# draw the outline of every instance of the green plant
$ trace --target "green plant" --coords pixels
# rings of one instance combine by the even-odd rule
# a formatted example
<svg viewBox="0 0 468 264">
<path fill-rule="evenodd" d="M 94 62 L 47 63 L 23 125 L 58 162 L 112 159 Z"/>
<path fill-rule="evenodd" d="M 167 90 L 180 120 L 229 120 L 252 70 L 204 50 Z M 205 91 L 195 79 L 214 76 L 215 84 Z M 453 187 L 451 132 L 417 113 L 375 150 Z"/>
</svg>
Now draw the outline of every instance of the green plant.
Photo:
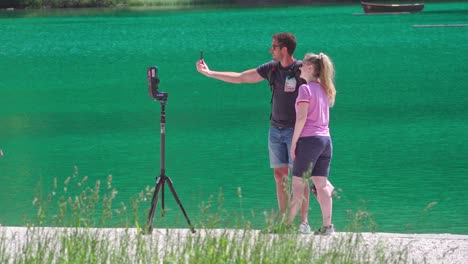
<svg viewBox="0 0 468 264">
<path fill-rule="evenodd" d="M 38 224 L 31 224 L 26 229 L 26 239 L 12 238 L 24 243 L 12 251 L 7 236 L 3 234 L 0 243 L 1 262 L 6 258 L 14 259 L 16 263 L 196 263 L 405 263 L 408 259 L 407 250 L 388 251 L 383 243 L 371 248 L 365 243 L 359 231 L 365 229 L 375 230 L 376 225 L 371 214 L 362 209 L 348 212 L 350 218 L 349 233 L 341 233 L 325 238 L 318 236 L 298 234 L 283 224 L 284 219 L 278 217 L 276 212 L 264 213 L 266 226 L 263 231 L 252 229 L 248 218 L 242 212 L 242 188 L 237 190 L 240 212 L 231 212 L 223 208 L 225 198 L 221 187 L 217 195 L 212 195 L 200 205 L 200 216 L 196 222 L 196 233 L 192 235 L 188 229 L 154 229 L 152 235 L 142 232 L 139 214 L 141 203 L 149 201 L 154 190 L 148 186 L 130 201 L 132 210 L 128 210 L 124 202 L 116 203 L 118 192 L 112 185 L 113 178 L 109 175 L 103 185 L 99 180 L 94 184 L 89 184 L 86 176 L 80 178 L 78 170 L 75 166 L 73 174 L 61 183 L 55 178 L 51 192 L 44 192 L 41 185 L 39 193 L 34 199 L 34 204 L 37 208 Z M 48 226 L 65 226 L 57 228 L 44 228 L 37 225 Z M 285 227 L 274 233 L 270 232 L 272 228 Z M 111 226 L 122 226 L 117 228 L 107 228 Z M 225 228 L 234 224 L 234 228 Z"/>
</svg>

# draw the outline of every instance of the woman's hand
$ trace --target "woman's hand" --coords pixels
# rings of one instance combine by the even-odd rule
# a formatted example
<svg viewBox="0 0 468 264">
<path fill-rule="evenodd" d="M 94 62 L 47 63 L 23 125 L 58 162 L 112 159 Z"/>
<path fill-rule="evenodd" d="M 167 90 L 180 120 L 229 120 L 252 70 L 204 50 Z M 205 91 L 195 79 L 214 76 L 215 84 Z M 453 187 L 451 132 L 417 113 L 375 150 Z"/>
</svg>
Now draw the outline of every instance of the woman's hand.
<svg viewBox="0 0 468 264">
<path fill-rule="evenodd" d="M 295 160 L 296 157 L 295 152 L 296 146 L 296 142 L 292 142 L 290 150 L 290 155 L 293 161 L 294 160 Z"/>
</svg>

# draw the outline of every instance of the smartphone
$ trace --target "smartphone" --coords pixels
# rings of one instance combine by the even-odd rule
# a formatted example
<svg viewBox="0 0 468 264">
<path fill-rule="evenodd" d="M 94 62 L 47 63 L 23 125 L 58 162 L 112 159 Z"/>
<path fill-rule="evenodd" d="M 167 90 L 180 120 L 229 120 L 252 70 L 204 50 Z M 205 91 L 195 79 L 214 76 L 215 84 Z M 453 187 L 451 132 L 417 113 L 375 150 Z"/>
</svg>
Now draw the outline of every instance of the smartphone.
<svg viewBox="0 0 468 264">
<path fill-rule="evenodd" d="M 158 86 L 160 79 L 159 81 L 158 74 L 158 68 L 157 66 L 147 67 L 147 73 L 148 89 L 148 93 L 151 98 L 156 99 L 158 94 Z"/>
<path fill-rule="evenodd" d="M 203 50 L 200 50 L 200 60 L 203 60 Z"/>
</svg>

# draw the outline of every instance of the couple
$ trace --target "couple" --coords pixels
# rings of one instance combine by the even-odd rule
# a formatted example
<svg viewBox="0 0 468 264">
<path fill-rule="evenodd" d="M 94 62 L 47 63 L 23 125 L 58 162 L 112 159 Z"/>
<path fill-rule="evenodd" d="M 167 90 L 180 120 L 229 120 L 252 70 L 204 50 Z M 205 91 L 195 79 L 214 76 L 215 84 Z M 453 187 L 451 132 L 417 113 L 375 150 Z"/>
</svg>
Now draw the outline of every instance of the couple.
<svg viewBox="0 0 468 264">
<path fill-rule="evenodd" d="M 328 179 L 332 150 L 332 144 L 329 131 L 329 107 L 333 106 L 336 93 L 334 83 L 334 67 L 328 56 L 322 53 L 318 54 L 307 53 L 302 61 L 292 58 L 296 47 L 296 38 L 292 33 L 283 32 L 272 35 L 272 44 L 270 50 L 273 60 L 258 67 L 240 73 L 211 71 L 204 60 L 199 60 L 196 65 L 198 71 L 208 77 L 231 83 L 256 83 L 265 79 L 269 82 L 272 94 L 271 125 L 269 129 L 269 149 L 270 163 L 274 171 L 279 210 L 281 216 L 287 216 L 287 223 L 291 225 L 299 210 L 301 211 L 301 219 L 299 229 L 300 233 L 310 233 L 310 227 L 308 223 L 309 196 L 310 192 L 308 180 L 311 175 L 313 183 L 312 190 L 318 201 L 322 212 L 323 225 L 315 234 L 328 235 L 335 233 L 331 222 L 332 214 L 332 197 L 333 187 Z M 290 167 L 293 167 L 292 188 L 292 200 L 288 209 L 287 181 Z"/>
</svg>

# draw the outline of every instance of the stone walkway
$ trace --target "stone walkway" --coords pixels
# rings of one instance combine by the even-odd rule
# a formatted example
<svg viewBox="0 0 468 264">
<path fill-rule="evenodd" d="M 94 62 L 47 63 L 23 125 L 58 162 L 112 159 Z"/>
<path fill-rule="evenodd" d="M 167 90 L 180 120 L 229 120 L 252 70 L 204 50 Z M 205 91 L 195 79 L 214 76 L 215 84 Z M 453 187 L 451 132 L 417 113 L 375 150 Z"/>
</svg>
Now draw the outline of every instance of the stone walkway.
<svg viewBox="0 0 468 264">
<path fill-rule="evenodd" d="M 323 237 L 311 235 L 299 235 L 299 238 L 313 243 L 324 250 L 337 245 L 336 241 L 340 240 L 359 239 L 359 249 L 368 252 L 375 252 L 375 248 L 380 248 L 389 254 L 407 249 L 407 261 L 414 263 L 432 263 L 463 264 L 468 263 L 468 235 L 436 234 L 404 234 L 382 233 L 338 233 L 330 237 Z M 39 228 L 29 229 L 25 227 L 0 227 L 0 254 L 8 257 L 9 263 L 16 263 L 18 256 L 18 252 L 24 251 L 24 248 L 33 248 L 34 241 L 41 241 L 39 248 L 44 247 L 44 244 L 52 244 L 56 241 L 65 241 L 58 238 L 64 235 L 75 235 L 79 234 L 85 237 L 89 234 L 98 241 L 111 241 L 110 246 L 122 249 L 122 239 L 124 236 L 127 243 L 137 238 L 137 229 L 133 228 L 126 229 L 116 228 L 92 228 L 88 229 L 66 228 Z M 201 240 L 205 237 L 214 237 L 225 235 L 234 239 L 242 239 L 243 244 L 246 238 L 253 243 L 261 233 L 257 230 L 210 229 L 198 230 L 193 234 L 187 229 L 154 229 L 151 235 L 144 237 L 149 239 L 147 244 L 150 252 L 160 252 L 160 256 L 154 256 L 158 259 L 162 259 L 164 250 L 168 243 L 173 247 L 179 246 L 190 237 Z M 122 250 L 132 251 L 137 249 L 130 246 Z M 51 249 L 59 251 L 60 245 L 54 245 Z M 279 235 L 271 234 L 266 234 L 272 238 Z"/>
</svg>

